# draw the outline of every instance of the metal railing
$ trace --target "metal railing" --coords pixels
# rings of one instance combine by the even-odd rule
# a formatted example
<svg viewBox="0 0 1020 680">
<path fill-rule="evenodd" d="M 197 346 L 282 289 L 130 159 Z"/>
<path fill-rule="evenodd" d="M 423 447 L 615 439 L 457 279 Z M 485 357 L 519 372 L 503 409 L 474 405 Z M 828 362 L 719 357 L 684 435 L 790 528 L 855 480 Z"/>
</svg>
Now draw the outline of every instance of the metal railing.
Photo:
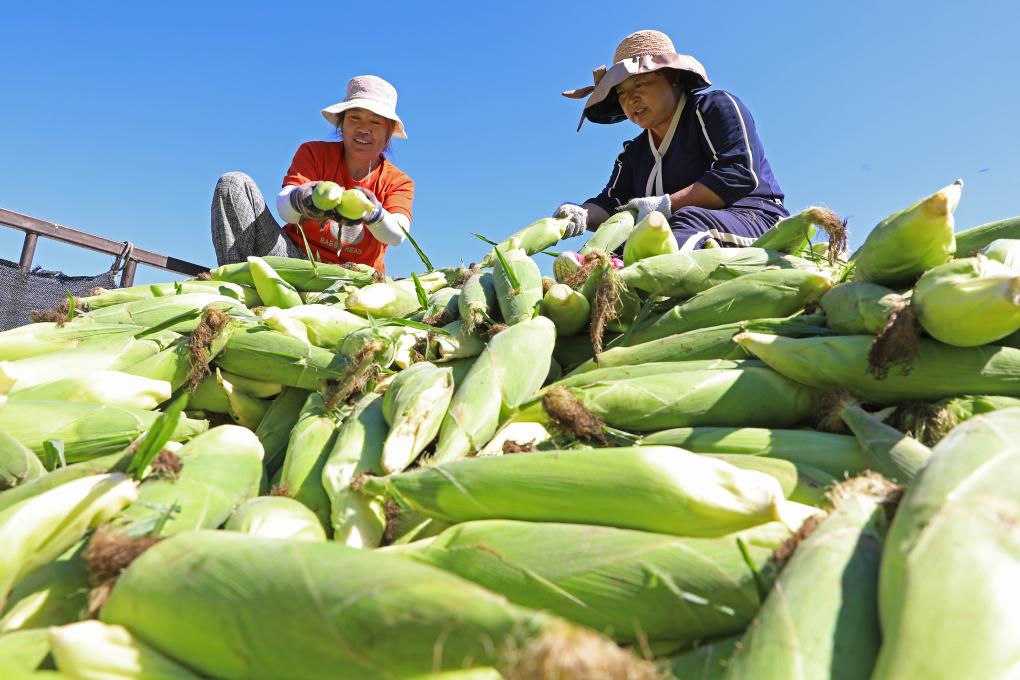
<svg viewBox="0 0 1020 680">
<path fill-rule="evenodd" d="M 0 225 L 25 231 L 25 236 L 19 261 L 19 268 L 25 272 L 30 272 L 39 236 L 104 253 L 124 259 L 120 283 L 120 287 L 126 287 L 133 284 L 137 263 L 141 263 L 175 273 L 193 276 L 208 270 L 208 267 L 135 247 L 129 242 L 118 242 L 79 230 L 0 208 Z"/>
</svg>

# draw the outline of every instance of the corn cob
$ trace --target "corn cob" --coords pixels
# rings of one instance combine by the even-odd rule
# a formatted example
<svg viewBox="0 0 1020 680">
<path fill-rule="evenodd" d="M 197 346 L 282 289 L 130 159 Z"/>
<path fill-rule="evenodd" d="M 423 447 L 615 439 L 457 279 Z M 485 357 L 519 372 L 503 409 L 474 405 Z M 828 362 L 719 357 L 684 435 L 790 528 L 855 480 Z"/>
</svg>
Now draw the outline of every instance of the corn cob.
<svg viewBox="0 0 1020 680">
<path fill-rule="evenodd" d="M 263 327 L 240 329 L 232 334 L 223 350 L 216 358 L 215 363 L 224 370 L 249 378 L 277 383 L 288 386 L 314 390 L 325 380 L 342 378 L 350 363 L 344 356 L 316 347 Z"/>
<path fill-rule="evenodd" d="M 669 428 L 697 426 L 788 427 L 802 424 L 809 420 L 815 395 L 813 391 L 767 368 L 750 365 L 737 368 L 708 368 L 685 370 L 684 362 L 669 362 L 580 373 L 556 384 L 563 387 L 587 409 L 613 427 L 636 432 L 652 432 Z M 513 419 L 546 423 L 549 417 L 539 399 L 521 408 Z"/>
<path fill-rule="evenodd" d="M 633 329 L 625 338 L 622 344 L 633 345 L 693 330 L 756 318 L 779 317 L 789 316 L 801 310 L 807 305 L 818 300 L 831 285 L 827 274 L 819 271 L 792 269 L 775 269 L 746 275 L 735 280 L 719 284 L 674 307 L 645 325 Z"/>
<path fill-rule="evenodd" d="M 931 454 L 930 449 L 908 435 L 902 433 L 878 419 L 850 401 L 842 405 L 839 411 L 839 415 L 857 439 L 862 453 L 867 462 L 868 468 L 894 481 L 904 484 L 911 483 L 928 460 Z"/>
<path fill-rule="evenodd" d="M 235 298 L 249 307 L 261 306 L 263 303 L 254 286 L 243 285 L 223 281 L 207 280 L 187 280 L 178 282 L 159 284 L 153 284 L 149 286 L 154 297 L 160 297 L 179 294 L 208 292 Z"/>
<path fill-rule="evenodd" d="M 5 547 L 0 553 L 0 609 L 4 608 L 10 589 L 34 570 L 55 559 L 83 538 L 86 532 L 112 516 L 136 497 L 137 493 L 134 482 L 119 473 L 92 475 L 71 481 L 13 505 L 0 513 L 0 543 Z"/>
<path fill-rule="evenodd" d="M 263 447 L 264 453 L 263 463 L 270 473 L 275 472 L 280 466 L 288 444 L 290 434 L 300 415 L 301 409 L 310 392 L 299 388 L 287 387 L 273 400 L 255 431 Z"/>
<path fill-rule="evenodd" d="M 35 497 L 61 485 L 85 477 L 112 472 L 124 472 L 134 457 L 134 447 L 128 447 L 117 452 L 89 460 L 60 467 L 42 476 L 25 482 L 16 487 L 0 492 L 0 512 L 5 510 L 22 501 Z"/>
<path fill-rule="evenodd" d="M 503 261 L 498 262 L 493 271 L 493 283 L 499 307 L 504 323 L 513 325 L 529 319 L 534 315 L 536 306 L 542 299 L 542 278 L 538 266 L 533 259 L 521 249 L 513 249 L 505 252 L 503 256 L 509 270 L 504 269 Z"/>
<path fill-rule="evenodd" d="M 555 338 L 555 330 L 551 321 L 544 317 L 536 317 L 513 326 L 495 336 L 474 363 L 462 382 L 458 384 L 448 411 L 441 425 L 435 456 L 436 461 L 455 460 L 481 448 L 497 430 L 502 411 L 517 407 L 536 393 L 548 375 Z M 527 357 L 523 356 L 520 351 L 522 347 L 528 348 Z"/>
<path fill-rule="evenodd" d="M 511 642 L 519 649 L 525 640 L 554 625 L 567 626 L 558 620 L 511 605 L 475 585 L 431 567 L 373 551 L 360 551 L 332 543 L 284 542 L 229 532 L 192 532 L 164 541 L 147 551 L 123 573 L 101 613 L 103 622 L 122 625 L 151 645 L 209 677 L 259 679 L 289 677 L 314 677 L 327 669 L 332 678 L 403 677 L 434 671 L 493 665 L 496 651 Z M 274 625 L 267 628 L 247 625 L 268 608 L 274 612 Z M 178 625 L 167 627 L 168 616 Z"/>
<path fill-rule="evenodd" d="M 719 325 L 671 335 L 661 339 L 629 346 L 613 347 L 601 353 L 597 360 L 586 361 L 572 371 L 571 376 L 600 368 L 629 366 L 657 362 L 670 362 L 712 359 L 744 359 L 752 356 L 733 341 L 735 335 L 749 330 L 772 333 L 789 337 L 797 337 L 832 334 L 824 326 L 824 317 L 811 315 L 790 317 L 783 319 L 759 319 Z"/>
<path fill-rule="evenodd" d="M 813 255 L 811 240 L 816 232 L 815 225 L 822 226 L 830 240 L 827 246 L 830 263 L 845 255 L 846 243 L 846 234 L 845 223 L 832 211 L 822 207 L 814 206 L 780 220 L 753 243 L 752 247 L 769 249 L 799 255 Z"/>
<path fill-rule="evenodd" d="M 671 677 L 677 680 L 687 680 L 694 678 L 701 680 L 726 680 L 728 664 L 728 660 L 734 652 L 740 640 L 739 635 L 702 644 L 689 651 L 678 654 L 660 662 L 660 667 L 665 678 Z"/>
<path fill-rule="evenodd" d="M 662 375 L 666 372 L 677 374 L 697 371 L 727 369 L 738 369 L 752 367 L 762 368 L 766 365 L 758 359 L 708 359 L 658 363 L 654 362 L 632 365 L 599 367 L 583 372 L 576 372 L 556 382 L 556 387 L 581 387 L 590 386 L 601 382 L 633 379 Z"/>
<path fill-rule="evenodd" d="M 210 306 L 234 314 L 250 316 L 246 307 L 239 301 L 231 297 L 216 294 L 198 293 L 153 298 L 100 309 L 83 315 L 84 318 L 101 323 L 120 323 L 147 327 L 153 327 L 170 321 L 188 312 L 198 312 Z M 200 315 L 196 313 L 169 326 L 166 330 L 185 333 L 193 331 L 200 321 Z"/>
<path fill-rule="evenodd" d="M 324 527 L 329 527 L 330 500 L 322 484 L 322 471 L 336 438 L 337 416 L 326 408 L 321 394 L 314 392 L 309 395 L 291 432 L 276 493 L 293 498 L 314 512 Z"/>
<path fill-rule="evenodd" d="M 771 477 L 671 447 L 638 447 L 566 451 L 541 451 L 519 456 L 497 456 L 449 462 L 385 477 L 365 477 L 361 489 L 370 495 L 385 496 L 428 516 L 452 523 L 484 519 L 508 519 L 605 525 L 676 535 L 715 537 L 779 519 L 785 504 L 778 482 Z"/>
<path fill-rule="evenodd" d="M 483 267 L 492 267 L 499 261 L 495 253 L 497 249 L 505 253 L 514 248 L 521 248 L 529 255 L 534 255 L 558 243 L 563 237 L 566 227 L 570 224 L 569 220 L 554 218 L 542 218 L 530 224 L 509 237 L 500 243 L 482 259 L 479 265 Z"/>
<path fill-rule="evenodd" d="M 63 442 L 65 459 L 69 464 L 121 450 L 150 427 L 159 414 L 151 411 L 73 402 L 10 400 L 0 411 L 0 430 L 4 430 L 27 448 L 41 456 L 45 451 L 44 443 L 48 440 L 59 440 Z M 186 440 L 208 429 L 207 421 L 182 418 L 172 438 L 178 441 Z"/>
<path fill-rule="evenodd" d="M 29 324 L 0 332 L 0 361 L 14 361 L 51 353 L 133 336 L 145 330 L 143 327 L 120 324 L 101 323 L 80 321 L 59 326 L 51 322 Z"/>
<path fill-rule="evenodd" d="M 171 397 L 171 383 L 165 380 L 156 380 L 116 371 L 95 370 L 76 376 L 35 384 L 19 391 L 17 383 L 11 394 L 11 399 L 24 400 L 78 402 L 147 410 L 153 410 Z"/>
<path fill-rule="evenodd" d="M 395 282 L 382 282 L 367 285 L 351 293 L 345 300 L 345 305 L 349 311 L 362 316 L 385 317 L 403 317 L 422 309 L 421 304 L 413 288 L 399 285 Z"/>
<path fill-rule="evenodd" d="M 67 680 L 67 676 L 35 670 L 41 666 L 50 653 L 48 631 L 44 628 L 0 634 L 0 662 L 9 680 Z"/>
<path fill-rule="evenodd" d="M 643 220 L 635 225 L 624 244 L 623 259 L 625 265 L 631 265 L 640 260 L 650 257 L 678 252 L 679 247 L 666 216 L 659 212 L 653 211 Z"/>
<path fill-rule="evenodd" d="M 24 446 L 8 432 L 0 429 L 0 491 L 11 488 L 45 475 L 46 471 L 35 453 Z"/>
<path fill-rule="evenodd" d="M 998 239 L 1020 239 L 1020 216 L 1017 216 L 967 229 L 956 234 L 956 252 L 963 257 L 970 256 L 979 251 Z"/>
<path fill-rule="evenodd" d="M 442 327 L 446 334 L 436 336 L 435 341 L 436 349 L 440 361 L 449 361 L 457 359 L 465 359 L 478 356 L 485 349 L 485 341 L 477 333 L 470 333 L 466 331 L 466 322 L 458 320 Z"/>
<path fill-rule="evenodd" d="M 822 507 L 825 501 L 824 491 L 838 482 L 838 478 L 807 464 L 795 464 L 787 460 L 762 456 L 750 456 L 726 453 L 705 454 L 706 455 L 742 469 L 756 471 L 771 476 L 779 483 L 784 496 L 790 501 L 808 506 Z"/>
<path fill-rule="evenodd" d="M 893 287 L 910 285 L 926 270 L 944 263 L 956 253 L 953 213 L 960 199 L 963 181 L 957 182 L 918 202 L 906 210 L 889 216 L 873 228 L 861 248 L 851 256 L 848 268 L 850 280 L 868 281 Z"/>
<path fill-rule="evenodd" d="M 90 620 L 49 629 L 49 639 L 53 657 L 58 669 L 69 677 L 85 679 L 114 678 L 128 680 L 144 680 L 160 678 L 166 680 L 199 680 L 200 676 L 141 641 L 123 627 L 107 625 L 95 620 Z"/>
<path fill-rule="evenodd" d="M 318 262 L 314 263 L 306 259 L 268 256 L 261 258 L 278 274 L 298 291 L 321 292 L 339 282 L 359 287 L 372 283 L 376 275 L 376 270 L 363 265 L 341 265 Z M 236 264 L 226 264 L 209 271 L 213 279 L 250 286 L 254 286 L 249 263 L 245 262 Z"/>
<path fill-rule="evenodd" d="M 223 529 L 259 536 L 300 541 L 327 541 L 320 519 L 302 503 L 291 498 L 280 496 L 264 496 L 250 499 L 241 504 L 231 515 Z"/>
<path fill-rule="evenodd" d="M 558 337 L 578 334 L 588 323 L 590 308 L 590 304 L 585 296 L 564 284 L 554 284 L 543 296 L 541 309 L 543 314 L 551 319 L 556 327 Z"/>
<path fill-rule="evenodd" d="M 893 371 L 883 380 L 876 379 L 868 371 L 868 351 L 873 339 L 870 335 L 838 336 L 795 339 L 756 333 L 743 333 L 733 339 L 780 373 L 802 384 L 821 389 L 848 388 L 866 402 L 881 405 L 895 404 L 907 401 L 927 401 L 970 394 L 1020 396 L 1020 350 L 1005 347 L 989 346 L 970 348 L 952 347 L 928 340 L 919 340 L 917 359 L 908 375 Z"/>
<path fill-rule="evenodd" d="M 914 288 L 912 304 L 921 325 L 930 336 L 947 344 L 964 347 L 973 347 L 994 342 L 1020 329 L 1020 274 L 1001 263 L 979 255 L 972 258 L 957 259 L 931 269 L 921 276 Z"/>
<path fill-rule="evenodd" d="M 727 678 L 742 679 L 830 678 L 837 668 L 839 677 L 869 679 L 880 644 L 876 598 L 879 563 L 887 524 L 885 504 L 895 497 L 895 487 L 878 476 L 853 478 L 837 489 L 840 498 L 834 511 L 805 539 L 798 545 L 728 663 Z"/>
<path fill-rule="evenodd" d="M 262 314 L 262 320 L 269 327 L 323 348 L 335 351 L 340 342 L 353 331 L 369 326 L 365 319 L 348 311 L 329 305 L 309 304 L 292 307 L 286 310 L 273 307 L 267 308 Z"/>
<path fill-rule="evenodd" d="M 710 637 L 741 632 L 761 605 L 755 583 L 732 535 L 714 539 L 677 537 L 608 527 L 498 520 L 458 524 L 430 539 L 386 550 L 456 574 L 525 607 L 545 610 L 608 635 L 620 643 L 671 641 L 679 647 Z M 756 568 L 768 573 L 767 564 L 775 545 L 769 547 L 752 545 L 749 551 Z"/>
<path fill-rule="evenodd" d="M 496 315 L 497 307 L 496 293 L 493 276 L 490 272 L 476 272 L 470 276 L 464 284 L 458 297 L 458 308 L 460 317 L 465 323 L 467 332 L 471 332 L 478 326 L 485 322 L 490 322 Z"/>
<path fill-rule="evenodd" d="M 856 475 L 868 468 L 868 463 L 854 437 L 813 431 L 804 429 L 797 430 L 719 427 L 694 427 L 664 430 L 647 435 L 640 440 L 640 445 L 663 445 L 680 447 L 700 454 L 735 454 L 770 457 L 789 461 L 795 464 L 813 467 L 837 478 Z"/>
<path fill-rule="evenodd" d="M 555 259 L 553 265 L 553 277 L 556 283 L 563 283 L 567 281 L 583 267 L 585 263 L 585 257 L 574 251 L 563 251 Z"/>
<path fill-rule="evenodd" d="M 331 509 L 331 522 L 334 540 L 356 548 L 375 548 L 381 542 L 386 525 L 382 503 L 354 492 L 350 487 L 353 480 L 362 473 L 382 474 L 382 451 L 389 429 L 383 414 L 381 396 L 370 392 L 359 399 L 351 413 L 339 427 L 336 439 L 322 471 L 322 485 L 330 499 Z"/>
<path fill-rule="evenodd" d="M 429 296 L 429 305 L 423 312 L 423 321 L 427 321 L 428 325 L 445 325 L 460 319 L 458 306 L 460 294 L 460 289 L 447 287 L 436 291 Z"/>
<path fill-rule="evenodd" d="M 973 418 L 952 431 L 934 450 L 930 461 L 902 499 L 890 528 L 882 558 L 879 586 L 879 606 L 883 643 L 873 678 L 883 680 L 894 678 L 1006 678 L 1015 672 L 1017 653 L 1016 625 L 1020 625 L 1012 600 L 1001 595 L 1013 587 L 1018 543 L 1012 523 L 1018 512 L 1015 491 L 1020 475 L 1020 441 L 1016 434 L 1020 409 L 1007 409 Z"/>
<path fill-rule="evenodd" d="M 577 253 L 582 256 L 595 252 L 613 253 L 625 244 L 635 225 L 636 212 L 629 210 L 622 210 L 613 214 L 601 224 L 595 232 Z"/>
<path fill-rule="evenodd" d="M 877 284 L 865 282 L 852 282 L 836 285 L 823 295 L 818 301 L 825 313 L 826 323 L 833 331 L 844 335 L 857 334 L 869 334 L 876 335 L 883 330 L 891 313 L 902 309 L 908 301 L 905 297 L 888 288 Z"/>
<path fill-rule="evenodd" d="M 996 239 L 982 249 L 978 254 L 1004 265 L 1014 272 L 1020 272 L 1020 239 Z"/>
<path fill-rule="evenodd" d="M 70 549 L 53 561 L 40 567 L 24 578 L 9 593 L 7 607 L 0 618 L 0 635 L 15 631 L 70 623 L 81 620 L 88 615 L 88 595 L 91 588 L 89 573 L 81 556 L 84 541 Z"/>
<path fill-rule="evenodd" d="M 431 443 L 436 436 L 454 393 L 452 369 L 440 368 L 430 362 L 420 362 L 399 373 L 389 385 L 383 399 L 383 414 L 390 428 L 382 453 L 382 467 L 385 472 L 392 473 L 402 471 Z"/>
</svg>

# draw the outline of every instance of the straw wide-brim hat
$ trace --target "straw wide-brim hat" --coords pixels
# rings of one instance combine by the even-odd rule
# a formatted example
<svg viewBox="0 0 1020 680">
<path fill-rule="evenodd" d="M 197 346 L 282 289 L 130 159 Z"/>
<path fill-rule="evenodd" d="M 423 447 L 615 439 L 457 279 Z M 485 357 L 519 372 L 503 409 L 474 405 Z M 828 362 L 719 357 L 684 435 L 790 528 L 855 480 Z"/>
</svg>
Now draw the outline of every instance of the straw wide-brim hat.
<svg viewBox="0 0 1020 680">
<path fill-rule="evenodd" d="M 711 85 L 704 67 L 698 60 L 691 56 L 677 53 L 670 38 L 662 32 L 651 30 L 641 30 L 626 36 L 617 46 L 610 68 L 603 65 L 593 70 L 594 85 L 563 92 L 564 96 L 575 99 L 587 97 L 578 130 L 586 118 L 594 123 L 612 124 L 627 119 L 614 93 L 615 86 L 632 76 L 664 69 L 672 69 L 680 73 L 684 87 L 690 90 L 701 90 Z"/>
<path fill-rule="evenodd" d="M 345 97 L 343 101 L 323 109 L 321 114 L 335 127 L 340 127 L 341 114 L 349 109 L 360 108 L 365 109 L 395 122 L 393 136 L 403 139 L 408 139 L 403 124 L 396 112 L 397 93 L 393 85 L 378 76 L 365 75 L 352 78 L 348 83 Z"/>
</svg>

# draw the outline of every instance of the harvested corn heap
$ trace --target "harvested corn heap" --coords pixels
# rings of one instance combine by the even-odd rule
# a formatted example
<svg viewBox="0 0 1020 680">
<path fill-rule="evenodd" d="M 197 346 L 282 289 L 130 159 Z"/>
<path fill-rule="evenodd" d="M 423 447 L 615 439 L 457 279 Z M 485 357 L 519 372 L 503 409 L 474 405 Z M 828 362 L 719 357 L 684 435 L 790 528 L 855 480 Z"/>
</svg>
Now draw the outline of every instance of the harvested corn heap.
<svg viewBox="0 0 1020 680">
<path fill-rule="evenodd" d="M 751 247 L 679 251 L 663 215 L 613 214 L 578 252 L 550 253 L 567 226 L 563 220 L 541 219 L 491 247 L 478 266 L 433 269 L 396 281 L 365 268 L 268 257 L 220 267 L 198 280 L 97 292 L 0 336 L 0 668 L 4 677 L 138 678 L 505 678 L 509 679 L 782 678 L 1006 678 L 1015 675 L 1017 550 L 1020 408 L 1019 218 L 955 234 L 952 216 L 963 186 L 957 182 L 882 221 L 850 257 L 844 221 L 818 206 L 784 219 Z M 541 277 L 538 258 L 553 255 L 555 280 Z"/>
</svg>

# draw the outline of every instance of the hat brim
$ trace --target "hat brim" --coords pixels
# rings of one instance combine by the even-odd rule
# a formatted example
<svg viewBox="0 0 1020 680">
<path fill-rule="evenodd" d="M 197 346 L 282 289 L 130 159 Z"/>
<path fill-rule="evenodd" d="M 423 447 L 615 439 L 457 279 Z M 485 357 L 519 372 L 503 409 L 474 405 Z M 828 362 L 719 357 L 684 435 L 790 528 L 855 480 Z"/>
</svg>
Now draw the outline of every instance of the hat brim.
<svg viewBox="0 0 1020 680">
<path fill-rule="evenodd" d="M 338 103 L 321 110 L 322 116 L 335 127 L 340 127 L 340 117 L 342 113 L 350 109 L 359 108 L 365 109 L 394 122 L 393 136 L 402 139 L 408 139 L 403 123 L 393 110 L 388 110 L 377 101 L 365 99 L 352 99 L 347 101 Z"/>
<path fill-rule="evenodd" d="M 704 67 L 698 60 L 689 55 L 662 53 L 629 58 L 615 64 L 605 72 L 585 102 L 581 123 L 586 119 L 594 123 L 609 124 L 624 121 L 626 117 L 616 97 L 612 96 L 614 88 L 628 78 L 639 74 L 652 72 L 663 69 L 671 69 L 681 72 L 688 90 L 697 91 L 711 86 Z M 563 94 L 576 97 L 583 89 Z"/>
</svg>

